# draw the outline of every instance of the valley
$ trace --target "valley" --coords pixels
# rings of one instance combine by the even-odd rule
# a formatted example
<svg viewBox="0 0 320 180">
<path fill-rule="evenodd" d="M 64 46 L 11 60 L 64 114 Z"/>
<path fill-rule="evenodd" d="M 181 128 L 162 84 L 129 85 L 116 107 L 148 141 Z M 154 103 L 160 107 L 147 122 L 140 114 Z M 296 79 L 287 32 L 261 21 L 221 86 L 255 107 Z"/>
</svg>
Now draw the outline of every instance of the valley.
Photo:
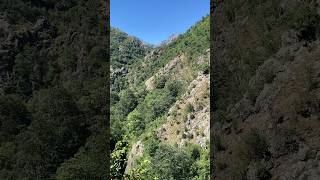
<svg viewBox="0 0 320 180">
<path fill-rule="evenodd" d="M 138 39 L 130 36 L 117 29 L 111 29 L 111 67 L 113 76 L 111 96 L 111 133 L 112 137 L 111 172 L 114 179 L 128 178 L 149 179 L 208 179 L 209 175 L 209 114 L 210 110 L 209 65 L 210 54 L 209 45 L 209 16 L 201 20 L 184 33 L 158 47 L 153 48 L 146 45 Z"/>
</svg>

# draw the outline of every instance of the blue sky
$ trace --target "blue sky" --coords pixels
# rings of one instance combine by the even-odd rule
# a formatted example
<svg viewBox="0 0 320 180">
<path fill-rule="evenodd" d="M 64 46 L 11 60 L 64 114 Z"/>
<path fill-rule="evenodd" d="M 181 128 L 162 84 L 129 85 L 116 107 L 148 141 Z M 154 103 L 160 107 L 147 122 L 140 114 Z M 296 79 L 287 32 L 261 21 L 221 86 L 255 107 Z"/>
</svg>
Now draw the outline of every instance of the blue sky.
<svg viewBox="0 0 320 180">
<path fill-rule="evenodd" d="M 204 16 L 210 13 L 210 0 L 110 0 L 110 10 L 111 26 L 115 27 L 131 35 L 138 37 L 144 41 L 155 45 L 166 39 L 173 34 L 179 34 L 184 32 Z"/>
</svg>

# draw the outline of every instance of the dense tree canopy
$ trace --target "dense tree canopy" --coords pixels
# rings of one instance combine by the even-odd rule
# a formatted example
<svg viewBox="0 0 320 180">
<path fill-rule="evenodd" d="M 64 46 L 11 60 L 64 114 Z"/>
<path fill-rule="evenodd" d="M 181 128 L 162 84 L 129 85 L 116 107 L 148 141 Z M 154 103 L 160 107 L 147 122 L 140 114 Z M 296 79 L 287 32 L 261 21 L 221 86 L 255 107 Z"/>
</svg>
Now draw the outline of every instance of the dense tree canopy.
<svg viewBox="0 0 320 180">
<path fill-rule="evenodd" d="M 106 120 L 108 109 L 109 86 L 106 82 L 109 78 L 109 59 L 108 38 L 109 30 L 108 26 L 109 18 L 106 11 L 106 2 L 97 0 L 91 1 L 42 0 L 38 1 L 28 0 L 24 1 L 12 0 L 4 0 L 0 5 L 1 32 L 0 37 L 0 146 L 0 179 L 106 179 L 109 171 L 107 157 L 108 148 Z"/>
</svg>

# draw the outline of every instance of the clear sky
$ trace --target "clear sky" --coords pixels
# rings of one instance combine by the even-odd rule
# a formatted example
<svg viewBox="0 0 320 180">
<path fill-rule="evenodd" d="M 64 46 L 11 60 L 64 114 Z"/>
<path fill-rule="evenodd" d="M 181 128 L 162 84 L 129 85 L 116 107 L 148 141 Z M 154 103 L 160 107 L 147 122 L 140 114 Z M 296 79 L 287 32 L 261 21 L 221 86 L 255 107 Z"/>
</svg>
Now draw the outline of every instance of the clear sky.
<svg viewBox="0 0 320 180">
<path fill-rule="evenodd" d="M 210 8 L 210 0 L 110 0 L 110 12 L 111 26 L 119 29 L 129 34 L 137 37 L 148 43 L 150 43 L 155 45 L 166 39 L 173 34 L 181 34 L 198 21 L 204 16 L 209 14 Z"/>
</svg>

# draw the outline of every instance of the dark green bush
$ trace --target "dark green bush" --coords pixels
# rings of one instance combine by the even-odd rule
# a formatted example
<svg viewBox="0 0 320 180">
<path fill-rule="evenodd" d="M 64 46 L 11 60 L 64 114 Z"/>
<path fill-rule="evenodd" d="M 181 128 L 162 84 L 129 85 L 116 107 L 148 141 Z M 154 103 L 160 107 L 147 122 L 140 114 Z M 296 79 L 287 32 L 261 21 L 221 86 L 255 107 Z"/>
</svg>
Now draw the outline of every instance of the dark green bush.
<svg viewBox="0 0 320 180">
<path fill-rule="evenodd" d="M 159 89 L 160 89 L 164 88 L 168 78 L 166 75 L 158 75 L 160 76 L 156 76 L 155 81 L 155 87 Z"/>
<path fill-rule="evenodd" d="M 226 112 L 222 110 L 219 109 L 215 111 L 212 113 L 212 119 L 214 123 L 219 122 L 223 123 L 227 121 L 227 119 Z"/>
<path fill-rule="evenodd" d="M 172 80 L 174 81 L 167 81 L 165 86 L 168 91 L 169 91 L 171 96 L 176 97 L 180 94 L 182 86 L 181 82 L 177 80 Z"/>
<path fill-rule="evenodd" d="M 222 141 L 220 136 L 215 135 L 212 140 L 214 149 L 212 150 L 216 152 L 225 150 L 225 148 L 222 144 Z"/>
<path fill-rule="evenodd" d="M 259 169 L 258 167 L 257 174 L 257 179 L 260 180 L 270 180 L 272 177 L 271 173 L 264 167 L 260 167 Z"/>
<path fill-rule="evenodd" d="M 147 153 L 152 157 L 154 156 L 159 146 L 160 142 L 159 140 L 153 137 L 149 138 L 144 144 L 146 146 L 144 146 Z"/>
<path fill-rule="evenodd" d="M 21 98 L 17 95 L 4 95 L 0 96 L 0 144 L 5 141 L 11 140 L 14 136 L 18 134 L 30 124 L 31 120 L 31 115 L 26 106 L 22 98 Z"/>
<path fill-rule="evenodd" d="M 192 177 L 190 173 L 191 169 L 190 169 L 193 162 L 192 158 L 186 153 L 182 150 L 177 149 L 173 147 L 166 145 L 160 145 L 155 153 L 154 157 L 151 164 L 152 164 L 152 169 L 153 173 L 157 178 L 162 179 L 188 179 Z"/>
<path fill-rule="evenodd" d="M 188 114 L 194 111 L 194 108 L 192 104 L 190 103 L 189 102 L 186 106 L 186 109 L 185 110 L 187 114 Z"/>
<path fill-rule="evenodd" d="M 261 136 L 257 130 L 252 130 L 251 132 L 244 137 L 244 146 L 242 150 L 242 152 L 246 159 L 251 160 L 256 160 L 267 159 L 270 157 L 269 146 L 266 140 L 263 136 Z"/>
</svg>

